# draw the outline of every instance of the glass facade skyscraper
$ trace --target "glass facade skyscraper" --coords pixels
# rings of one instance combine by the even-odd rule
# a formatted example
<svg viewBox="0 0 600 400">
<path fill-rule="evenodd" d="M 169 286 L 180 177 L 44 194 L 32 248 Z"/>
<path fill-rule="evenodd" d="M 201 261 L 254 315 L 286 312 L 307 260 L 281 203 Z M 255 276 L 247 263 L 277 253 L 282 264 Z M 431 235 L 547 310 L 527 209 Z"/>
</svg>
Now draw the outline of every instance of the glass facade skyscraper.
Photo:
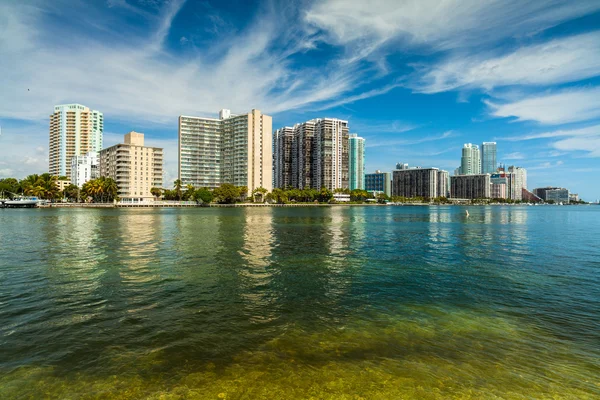
<svg viewBox="0 0 600 400">
<path fill-rule="evenodd" d="M 360 189 L 365 190 L 364 158 L 365 156 L 365 139 L 360 137 L 356 134 L 349 134 L 349 190 Z"/>
<path fill-rule="evenodd" d="M 481 149 L 481 157 L 482 173 L 488 173 L 492 174 L 496 172 L 497 166 L 497 142 L 483 142 Z"/>
</svg>

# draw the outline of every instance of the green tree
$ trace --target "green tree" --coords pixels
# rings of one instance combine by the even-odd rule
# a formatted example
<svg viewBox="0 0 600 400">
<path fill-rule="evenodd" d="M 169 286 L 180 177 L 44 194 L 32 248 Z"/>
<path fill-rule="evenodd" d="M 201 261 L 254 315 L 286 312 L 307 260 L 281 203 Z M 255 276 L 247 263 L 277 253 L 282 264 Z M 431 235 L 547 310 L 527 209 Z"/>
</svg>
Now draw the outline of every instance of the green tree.
<svg viewBox="0 0 600 400">
<path fill-rule="evenodd" d="M 63 191 L 63 198 L 64 198 L 72 202 L 76 202 L 78 200 L 79 194 L 79 189 L 77 185 L 71 184 L 70 183 Z"/>
<path fill-rule="evenodd" d="M 248 194 L 248 187 L 246 186 L 238 186 L 237 188 L 239 191 L 239 196 L 242 201 L 243 201 L 247 198 Z"/>
<path fill-rule="evenodd" d="M 233 185 L 228 183 L 223 183 L 219 188 L 214 189 L 213 194 L 219 203 L 226 204 L 233 204 L 238 200 L 240 196 L 240 192 L 239 188 Z"/>
<path fill-rule="evenodd" d="M 261 187 L 257 187 L 259 188 L 254 189 L 252 193 L 252 198 L 254 202 L 263 202 L 265 201 L 265 197 L 268 192 L 267 188 Z"/>
<path fill-rule="evenodd" d="M 321 203 L 326 203 L 330 201 L 333 197 L 333 193 L 331 191 L 324 187 L 322 187 L 319 193 L 318 197 L 318 201 Z"/>
<path fill-rule="evenodd" d="M 162 193 L 162 189 L 160 188 L 153 187 L 150 191 L 151 193 L 155 198 L 157 200 L 161 197 Z"/>
<path fill-rule="evenodd" d="M 192 199 L 198 203 L 207 204 L 211 203 L 214 197 L 212 192 L 207 188 L 201 188 L 193 192 Z"/>
</svg>

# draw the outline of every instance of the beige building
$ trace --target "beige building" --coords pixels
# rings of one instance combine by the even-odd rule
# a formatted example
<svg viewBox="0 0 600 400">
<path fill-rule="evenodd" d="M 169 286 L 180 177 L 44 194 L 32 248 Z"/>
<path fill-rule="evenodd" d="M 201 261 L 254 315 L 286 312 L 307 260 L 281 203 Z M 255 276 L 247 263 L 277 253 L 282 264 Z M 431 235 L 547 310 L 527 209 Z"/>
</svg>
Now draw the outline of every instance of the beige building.
<svg viewBox="0 0 600 400">
<path fill-rule="evenodd" d="M 99 157 L 100 169 L 100 176 L 111 178 L 116 181 L 118 188 L 118 196 L 124 201 L 137 202 L 155 200 L 150 191 L 152 187 L 161 188 L 163 175 L 163 148 L 144 147 L 144 134 L 131 131 L 124 136 L 124 142 L 102 150 Z"/>
<path fill-rule="evenodd" d="M 71 181 L 69 180 L 57 180 L 56 183 L 59 190 L 62 191 L 71 184 Z"/>
<path fill-rule="evenodd" d="M 54 106 L 54 112 L 50 117 L 49 140 L 49 173 L 56 176 L 71 176 L 71 161 L 74 156 L 86 154 L 91 151 L 99 152 L 102 147 L 103 121 L 103 115 L 100 111 L 91 110 L 87 107 L 79 104 L 68 104 Z"/>
<path fill-rule="evenodd" d="M 263 114 L 257 109 L 246 114 L 234 115 L 228 110 L 220 110 L 218 119 L 214 118 L 183 116 L 179 116 L 179 156 L 178 175 L 184 186 L 190 184 L 198 188 L 202 187 L 215 188 L 224 183 L 230 183 L 236 186 L 248 186 L 249 195 L 255 188 L 262 187 L 272 191 L 272 167 L 273 163 L 272 148 L 272 117 Z"/>
</svg>

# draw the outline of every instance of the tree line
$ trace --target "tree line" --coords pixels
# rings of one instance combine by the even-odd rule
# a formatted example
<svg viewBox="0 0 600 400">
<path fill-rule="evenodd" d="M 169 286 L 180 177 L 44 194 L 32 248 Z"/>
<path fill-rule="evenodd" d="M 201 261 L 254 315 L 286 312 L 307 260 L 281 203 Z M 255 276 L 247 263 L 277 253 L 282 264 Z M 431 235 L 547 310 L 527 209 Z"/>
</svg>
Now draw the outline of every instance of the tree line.
<svg viewBox="0 0 600 400">
<path fill-rule="evenodd" d="M 106 202 L 111 202 L 118 198 L 118 189 L 115 181 L 111 178 L 102 177 L 86 182 L 81 189 L 73 184 L 68 185 L 61 191 L 57 182 L 69 180 L 63 176 L 59 177 L 46 173 L 41 174 L 32 174 L 21 180 L 13 178 L 8 178 L 0 179 L 0 197 L 13 198 L 20 196 L 33 196 L 43 200 L 58 201 L 63 199 L 74 202 L 81 201 Z"/>
</svg>

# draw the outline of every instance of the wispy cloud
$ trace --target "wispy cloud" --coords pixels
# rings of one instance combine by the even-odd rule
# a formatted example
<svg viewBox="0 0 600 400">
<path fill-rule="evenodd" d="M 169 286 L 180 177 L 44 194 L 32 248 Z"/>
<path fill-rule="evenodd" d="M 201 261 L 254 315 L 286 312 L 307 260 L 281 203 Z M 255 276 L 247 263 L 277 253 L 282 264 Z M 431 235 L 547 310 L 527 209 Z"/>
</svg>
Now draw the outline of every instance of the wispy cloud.
<svg viewBox="0 0 600 400">
<path fill-rule="evenodd" d="M 490 114 L 496 117 L 500 117 L 504 118 L 513 117 L 518 121 L 534 121 L 544 124 L 563 124 L 573 122 L 584 121 L 594 119 L 600 117 L 600 88 L 596 87 L 581 87 L 583 88 L 567 89 L 539 94 L 535 94 L 513 102 L 501 103 L 490 101 L 485 102 L 490 108 Z"/>
<path fill-rule="evenodd" d="M 403 40 L 406 44 L 427 45 L 435 49 L 452 49 L 492 42 L 502 38 L 524 35 L 547 28 L 563 21 L 600 9 L 600 5 L 594 2 L 567 3 L 559 0 L 541 2 L 533 0 L 506 0 L 502 1 L 450 0 L 441 2 L 436 0 L 412 0 L 407 1 L 387 0 L 358 1 L 338 0 L 326 0 L 314 3 L 305 15 L 306 21 L 316 27 L 325 31 L 324 39 L 331 43 L 345 45 L 360 50 L 359 54 L 366 56 L 395 40 Z"/>
<path fill-rule="evenodd" d="M 129 39 L 118 42 L 106 42 L 94 37 L 87 37 L 85 32 L 77 32 L 76 39 L 53 45 L 61 28 L 45 22 L 45 2 L 36 7 L 17 7 L 10 4 L 0 5 L 0 27 L 4 37 L 16 38 L 18 43 L 0 39 L 1 67 L 0 86 L 6 95 L 0 97 L 0 117 L 34 120 L 47 118 L 51 105 L 66 102 L 79 102 L 104 112 L 107 118 L 129 121 L 151 121 L 157 123 L 173 124 L 179 114 L 211 114 L 224 107 L 240 112 L 253 108 L 275 113 L 308 105 L 334 101 L 330 106 L 378 95 L 394 88 L 367 90 L 340 102 L 340 96 L 360 87 L 369 80 L 362 69 L 351 63 L 332 60 L 330 68 L 323 69 L 292 67 L 290 57 L 306 50 L 307 39 L 304 32 L 293 36 L 284 30 L 287 25 L 280 22 L 278 10 L 268 10 L 235 37 L 228 39 L 226 45 L 217 41 L 206 51 L 174 55 L 164 47 L 172 22 L 184 5 L 183 1 L 166 2 L 157 17 L 150 20 L 152 31 L 142 36 L 133 31 Z M 104 28 L 127 31 L 128 26 L 119 24 L 117 29 L 110 26 Z M 131 9 L 128 3 L 119 2 L 122 7 L 125 12 Z M 286 38 L 284 48 L 280 46 L 282 37 Z"/>
<path fill-rule="evenodd" d="M 365 144 L 366 148 L 370 148 L 388 146 L 407 146 L 446 139 L 453 136 L 453 131 L 447 131 L 439 135 L 427 136 L 419 138 L 390 139 L 384 140 L 367 140 Z"/>
<path fill-rule="evenodd" d="M 414 87 L 418 92 L 433 93 L 463 88 L 482 88 L 489 90 L 499 86 L 512 85 L 548 85 L 576 81 L 600 75 L 600 31 L 553 40 L 545 43 L 522 47 L 510 53 L 499 56 L 479 53 L 469 56 L 455 56 L 450 59 L 432 67 L 424 75 Z"/>
</svg>

